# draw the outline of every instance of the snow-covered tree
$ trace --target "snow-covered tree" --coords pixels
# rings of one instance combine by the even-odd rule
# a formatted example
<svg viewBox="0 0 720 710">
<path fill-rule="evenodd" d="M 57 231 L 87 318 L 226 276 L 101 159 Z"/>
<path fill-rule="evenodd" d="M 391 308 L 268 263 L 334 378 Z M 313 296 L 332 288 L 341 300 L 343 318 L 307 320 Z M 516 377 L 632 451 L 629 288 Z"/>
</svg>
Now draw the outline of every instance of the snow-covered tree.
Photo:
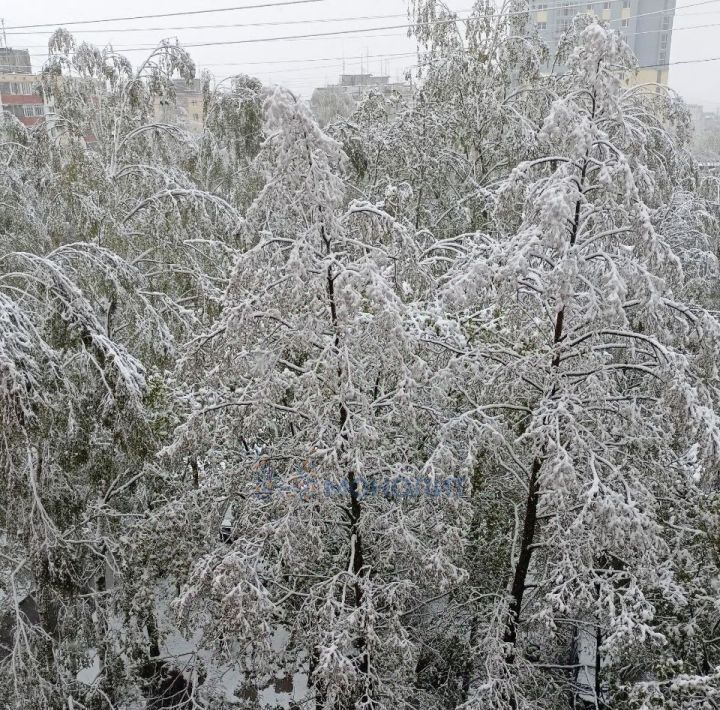
<svg viewBox="0 0 720 710">
<path fill-rule="evenodd" d="M 512 1 L 498 12 L 491 2 L 476 1 L 468 18 L 462 22 L 440 0 L 418 0 L 412 3 L 413 32 L 418 41 L 417 90 L 407 105 L 379 96 L 369 98 L 347 122 L 339 122 L 332 130 L 352 160 L 354 188 L 376 202 L 385 199 L 388 189 L 395 195 L 402 190 L 401 210 L 397 216 L 425 235 L 428 246 L 438 237 L 448 237 L 486 227 L 484 191 L 502 179 L 525 155 L 547 97 L 542 85 L 537 85 L 544 49 L 529 29 L 528 17 L 517 13 L 522 3 Z"/>
<path fill-rule="evenodd" d="M 589 707 L 627 710 L 711 708 L 720 700 L 718 430 L 718 183 L 690 158 L 688 112 L 669 89 L 627 84 L 636 62 L 619 36 L 582 12 L 563 40 L 555 71 L 531 24 L 528 0 L 478 1 L 463 22 L 438 0 L 415 0 L 409 9 L 418 46 L 418 81 L 408 99 L 371 95 L 324 133 L 302 99 L 242 74 L 216 84 L 204 74 L 204 131 L 196 136 L 157 119 L 180 79 L 194 79 L 194 63 L 179 45 L 165 41 L 136 67 L 109 48 L 95 49 L 58 30 L 40 79 L 51 112 L 46 124 L 29 129 L 7 114 L 0 120 L 0 706 L 82 709 L 274 707 L 534 710 Z"/>
<path fill-rule="evenodd" d="M 427 279 L 412 239 L 391 217 L 372 204 L 353 202 L 346 208 L 341 172 L 345 159 L 338 145 L 321 132 L 304 103 L 280 89 L 266 102 L 266 141 L 258 158 L 267 171 L 267 182 L 247 214 L 246 249 L 238 255 L 219 326 L 200 339 L 186 366 L 208 373 L 194 394 L 195 410 L 168 456 L 201 447 L 207 477 L 222 478 L 232 508 L 231 545 L 218 544 L 199 560 L 175 606 L 189 627 L 199 618 L 206 624 L 206 637 L 224 644 L 252 679 L 281 671 L 305 678 L 317 708 L 409 706 L 420 695 L 413 682 L 419 651 L 408 622 L 414 613 L 465 578 L 455 563 L 461 552 L 462 490 L 445 491 L 467 467 L 436 422 L 432 380 L 434 355 L 424 339 L 443 323 L 431 324 L 419 305 Z M 439 495 L 417 496 L 420 483 Z"/>
<path fill-rule="evenodd" d="M 339 118 L 344 118 L 352 114 L 356 106 L 355 100 L 345 91 L 340 87 L 322 87 L 314 90 L 311 98 L 310 105 L 314 115 L 319 124 L 324 127 Z"/>
<path fill-rule="evenodd" d="M 192 170 L 197 150 L 191 140 L 173 127 L 151 123 L 151 99 L 172 85 L 171 73 L 193 71 L 188 55 L 176 47 L 162 46 L 134 74 L 124 59 L 83 46 L 74 51 L 71 39 L 61 31 L 51 40 L 57 52 L 43 73 L 43 87 L 56 112 L 49 122 L 29 131 L 7 115 L 0 124 L 2 229 L 0 253 L 2 452 L 2 516 L 0 621 L 3 671 L 1 697 L 19 707 L 67 707 L 67 702 L 102 707 L 126 701 L 141 690 L 143 659 L 153 652 L 144 639 L 154 622 L 122 602 L 136 599 L 142 582 L 127 565 L 123 537 L 158 499 L 172 498 L 181 474 L 158 467 L 154 454 L 177 423 L 173 419 L 174 385 L 168 374 L 177 348 L 200 322 L 209 322 L 218 308 L 232 261 L 232 234 L 241 226 L 237 211 L 219 196 L 200 188 Z M 100 668 L 92 685 L 80 681 L 90 665 Z"/>
<path fill-rule="evenodd" d="M 484 470 L 474 494 L 479 501 L 502 501 L 506 512 L 495 531 L 509 558 L 510 578 L 497 577 L 493 590 L 502 602 L 482 605 L 472 621 L 477 656 L 469 703 L 472 707 L 521 708 L 558 707 L 573 695 L 594 705 L 621 702 L 639 680 L 661 679 L 669 666 L 681 660 L 666 649 L 673 635 L 693 635 L 692 608 L 701 597 L 686 572 L 706 565 L 711 533 L 707 495 L 718 461 L 717 375 L 718 321 L 690 298 L 678 249 L 653 221 L 652 206 L 665 202 L 672 211 L 673 107 L 657 113 L 658 100 L 624 88 L 619 72 L 632 70 L 632 56 L 617 34 L 590 23 L 568 61 L 568 72 L 554 83 L 555 98 L 532 145 L 535 156 L 517 165 L 491 198 L 493 230 L 465 241 L 466 256 L 456 262 L 442 291 L 442 305 L 456 312 L 467 338 L 457 363 L 473 405 L 459 416 L 473 421 Z M 480 571 L 485 587 L 489 572 Z"/>
</svg>

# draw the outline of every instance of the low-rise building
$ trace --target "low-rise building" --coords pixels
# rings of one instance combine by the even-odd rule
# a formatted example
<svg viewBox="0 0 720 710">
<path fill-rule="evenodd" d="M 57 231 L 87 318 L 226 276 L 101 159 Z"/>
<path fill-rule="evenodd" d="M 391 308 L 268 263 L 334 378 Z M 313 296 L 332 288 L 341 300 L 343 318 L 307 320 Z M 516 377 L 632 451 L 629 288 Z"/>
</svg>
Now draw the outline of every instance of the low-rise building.
<svg viewBox="0 0 720 710">
<path fill-rule="evenodd" d="M 47 111 L 41 92 L 39 77 L 32 73 L 29 51 L 0 47 L 0 103 L 2 110 L 15 116 L 26 126 L 32 126 L 43 120 Z"/>
<path fill-rule="evenodd" d="M 385 95 L 390 95 L 394 93 L 398 93 L 403 96 L 411 96 L 412 90 L 409 84 L 400 82 L 391 82 L 389 76 L 378 76 L 362 73 L 364 74 L 341 74 L 339 83 L 317 88 L 312 95 L 328 92 L 341 92 L 358 102 L 372 91 L 377 91 Z"/>
<path fill-rule="evenodd" d="M 157 96 L 155 100 L 155 118 L 164 123 L 178 124 L 193 132 L 202 132 L 204 125 L 204 114 L 202 84 L 201 79 L 196 79 L 189 83 L 182 79 L 173 80 L 176 95 L 174 102 L 165 102 Z"/>
<path fill-rule="evenodd" d="M 341 74 L 339 83 L 316 88 L 313 92 L 310 102 L 311 107 L 322 126 L 338 116 L 346 116 L 350 114 L 361 100 L 373 91 L 378 92 L 386 96 L 397 94 L 404 98 L 410 98 L 412 94 L 412 88 L 409 84 L 400 82 L 391 82 L 389 76 L 378 76 L 364 73 L 360 74 Z"/>
</svg>

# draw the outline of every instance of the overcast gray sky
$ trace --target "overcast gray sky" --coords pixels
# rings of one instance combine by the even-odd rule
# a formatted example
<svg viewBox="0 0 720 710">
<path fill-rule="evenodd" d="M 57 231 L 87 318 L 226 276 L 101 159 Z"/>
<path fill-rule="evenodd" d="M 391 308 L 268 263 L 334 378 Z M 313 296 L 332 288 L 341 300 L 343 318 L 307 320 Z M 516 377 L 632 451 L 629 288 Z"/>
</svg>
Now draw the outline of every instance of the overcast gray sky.
<svg viewBox="0 0 720 710">
<path fill-rule="evenodd" d="M 270 7 L 166 18 L 125 21 L 94 25 L 71 25 L 74 20 L 167 13 L 272 2 L 279 0 L 124 0 L 118 3 L 98 2 L 94 0 L 17 0 L 3 7 L 8 46 L 30 48 L 36 69 L 42 63 L 49 32 L 47 28 L 31 29 L 11 29 L 18 24 L 62 23 L 78 37 L 98 45 L 110 43 L 137 62 L 147 50 L 137 48 L 155 45 L 161 38 L 176 37 L 184 44 L 245 40 L 344 30 L 363 30 L 360 34 L 189 48 L 199 67 L 210 69 L 219 79 L 241 71 L 255 75 L 267 82 L 281 83 L 309 97 L 313 87 L 335 82 L 342 71 L 354 72 L 362 66 L 374 73 L 385 73 L 401 78 L 404 68 L 413 63 L 414 43 L 407 37 L 405 28 L 377 29 L 385 26 L 402 25 L 406 22 L 407 0 L 324 0 L 274 8 Z M 672 62 L 720 56 L 720 0 L 698 5 L 698 0 L 679 0 L 672 43 Z M 720 61 L 670 66 L 670 84 L 692 103 L 700 103 L 710 110 L 720 109 Z M 449 0 L 448 4 L 462 15 L 472 4 L 472 0 Z M 362 20 L 346 20 L 359 17 L 369 18 Z"/>
</svg>

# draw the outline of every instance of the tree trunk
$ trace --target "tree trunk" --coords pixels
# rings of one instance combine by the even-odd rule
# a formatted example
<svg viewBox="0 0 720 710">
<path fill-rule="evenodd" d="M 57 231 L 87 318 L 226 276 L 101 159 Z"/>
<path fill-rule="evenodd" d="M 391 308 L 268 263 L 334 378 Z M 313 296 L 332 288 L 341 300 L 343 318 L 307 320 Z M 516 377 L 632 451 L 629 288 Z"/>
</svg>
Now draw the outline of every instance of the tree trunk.
<svg viewBox="0 0 720 710">
<path fill-rule="evenodd" d="M 362 509 L 355 471 L 348 465 L 346 476 L 349 496 L 349 506 L 346 510 L 348 521 L 349 560 L 348 567 L 355 576 L 353 604 L 357 608 L 361 607 L 363 594 L 360 579 L 364 572 L 365 563 L 360 524 Z M 335 278 L 332 267 L 328 265 L 326 285 L 331 323 L 334 333 L 334 352 L 338 359 L 337 371 L 339 387 L 341 382 L 343 373 L 340 357 L 341 340 L 340 340 L 335 288 Z M 355 641 L 359 656 L 358 672 L 365 678 L 366 690 L 362 699 L 364 705 L 371 708 L 374 704 L 367 695 L 370 688 L 370 682 L 368 677 L 369 667 L 369 658 L 365 636 L 362 632 Z M 342 462 L 347 438 L 347 424 L 349 412 L 341 398 L 338 414 L 338 430 L 343 443 L 341 444 L 338 458 Z M 322 224 L 320 231 L 327 253 L 331 254 L 331 242 Z"/>
<path fill-rule="evenodd" d="M 545 452 L 533 460 L 528 483 L 528 491 L 523 522 L 523 528 L 519 555 L 515 567 L 511 589 L 511 598 L 508 617 L 503 638 L 504 642 L 509 645 L 506 658 L 509 665 L 514 662 L 518 626 L 520 622 L 524 592 L 526 588 L 533 547 L 537 531 L 537 512 L 539 496 L 539 478 Z M 585 184 L 589 154 L 586 154 L 581 171 L 579 189 L 581 196 L 576 202 L 573 221 L 570 232 L 570 245 L 574 246 L 578 235 L 583 192 Z M 563 306 L 556 316 L 553 339 L 553 345 L 557 347 L 564 337 L 565 306 Z M 560 363 L 560 354 L 558 350 L 553 356 L 551 366 L 553 370 L 558 370 Z M 557 384 L 555 384 L 550 395 L 551 399 L 557 392 Z"/>
</svg>

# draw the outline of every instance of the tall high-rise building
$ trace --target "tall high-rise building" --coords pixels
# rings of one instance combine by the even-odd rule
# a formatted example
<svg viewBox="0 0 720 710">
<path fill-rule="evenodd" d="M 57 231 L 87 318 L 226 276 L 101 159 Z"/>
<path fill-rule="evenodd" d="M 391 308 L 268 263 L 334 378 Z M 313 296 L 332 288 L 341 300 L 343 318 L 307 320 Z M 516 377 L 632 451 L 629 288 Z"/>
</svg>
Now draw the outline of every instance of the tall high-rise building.
<svg viewBox="0 0 720 710">
<path fill-rule="evenodd" d="M 553 56 L 563 33 L 569 29 L 576 14 L 590 12 L 610 27 L 619 31 L 635 54 L 640 68 L 637 77 L 630 78 L 635 83 L 651 82 L 667 84 L 672 34 L 676 0 L 589 0 L 585 2 L 578 0 L 530 0 L 531 19 L 536 25 L 543 40 Z"/>
</svg>

